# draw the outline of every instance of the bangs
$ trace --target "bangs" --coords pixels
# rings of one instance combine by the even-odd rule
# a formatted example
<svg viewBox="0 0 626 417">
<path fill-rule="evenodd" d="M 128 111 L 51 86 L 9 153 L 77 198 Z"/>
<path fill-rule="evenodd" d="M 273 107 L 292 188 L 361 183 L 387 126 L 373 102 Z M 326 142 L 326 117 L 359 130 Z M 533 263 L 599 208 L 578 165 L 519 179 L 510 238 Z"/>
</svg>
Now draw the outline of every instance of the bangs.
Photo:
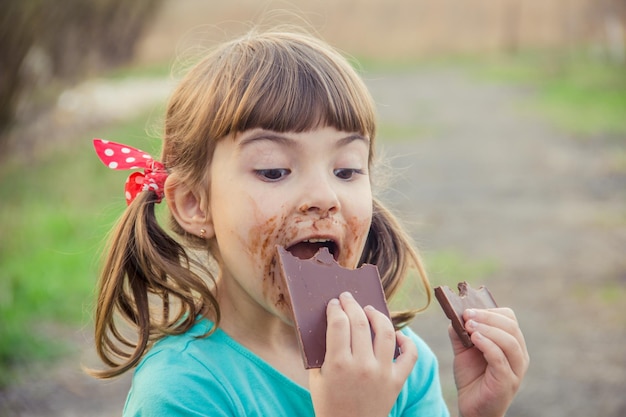
<svg viewBox="0 0 626 417">
<path fill-rule="evenodd" d="M 224 93 L 218 112 L 218 120 L 230 121 L 221 133 L 226 134 L 259 128 L 281 132 L 293 131 L 298 132 L 310 130 L 322 126 L 331 126 L 341 131 L 356 132 L 369 137 L 373 142 L 375 131 L 375 115 L 373 101 L 361 78 L 340 54 L 308 37 L 281 33 L 240 40 L 230 46 L 226 66 L 222 72 L 228 79 L 219 85 L 231 87 Z"/>
<path fill-rule="evenodd" d="M 358 133 L 370 139 L 369 163 L 372 164 L 375 132 L 375 113 L 373 101 L 368 90 L 360 77 L 343 56 L 326 44 L 308 35 L 285 32 L 249 33 L 249 34 L 215 49 L 189 71 L 174 91 L 168 104 L 162 154 L 163 163 L 171 170 L 178 169 L 189 176 L 186 180 L 192 182 L 192 173 L 205 170 L 218 141 L 230 135 L 257 128 L 279 132 L 302 132 L 325 126 L 332 127 L 340 131 Z"/>
</svg>

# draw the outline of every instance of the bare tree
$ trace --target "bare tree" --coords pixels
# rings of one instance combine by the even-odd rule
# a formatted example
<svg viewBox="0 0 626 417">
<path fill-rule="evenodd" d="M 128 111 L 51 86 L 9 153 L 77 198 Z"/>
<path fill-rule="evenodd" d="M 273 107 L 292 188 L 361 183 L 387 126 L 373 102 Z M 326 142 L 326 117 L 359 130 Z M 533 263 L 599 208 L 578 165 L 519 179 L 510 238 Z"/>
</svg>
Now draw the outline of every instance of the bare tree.
<svg viewBox="0 0 626 417">
<path fill-rule="evenodd" d="M 18 99 L 28 82 L 23 65 L 29 53 L 36 49 L 46 56 L 51 78 L 63 81 L 74 80 L 88 72 L 97 72 L 126 62 L 133 57 L 136 44 L 142 32 L 161 4 L 162 0 L 67 0 L 59 3 L 43 0 L 4 0 L 0 6 L 0 133 L 10 125 L 14 117 Z"/>
</svg>

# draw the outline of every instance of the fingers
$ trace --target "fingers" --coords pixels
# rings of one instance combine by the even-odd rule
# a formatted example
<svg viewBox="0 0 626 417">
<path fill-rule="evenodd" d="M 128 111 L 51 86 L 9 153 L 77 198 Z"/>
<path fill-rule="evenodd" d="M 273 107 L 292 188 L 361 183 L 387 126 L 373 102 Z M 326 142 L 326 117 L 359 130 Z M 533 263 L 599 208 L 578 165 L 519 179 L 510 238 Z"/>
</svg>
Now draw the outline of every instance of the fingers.
<svg viewBox="0 0 626 417">
<path fill-rule="evenodd" d="M 391 320 L 384 314 L 371 306 L 361 307 L 351 294 L 346 292 L 340 295 L 339 300 L 335 299 L 328 303 L 327 314 L 328 327 L 327 332 L 327 355 L 332 354 L 336 358 L 342 357 L 345 359 L 348 354 L 363 361 L 376 358 L 392 361 L 396 350 L 396 341 L 400 347 L 401 338 L 397 340 L 397 335 Z M 408 343 L 402 351 L 410 353 L 412 341 L 410 346 Z"/>
<path fill-rule="evenodd" d="M 396 364 L 399 369 L 404 371 L 402 376 L 403 380 L 407 378 L 414 366 L 418 358 L 418 352 L 417 347 L 413 341 L 407 336 L 399 331 L 396 331 L 396 339 L 401 353 L 396 360 Z"/>
<path fill-rule="evenodd" d="M 479 310 L 469 309 L 464 312 L 466 330 L 471 334 L 472 341 L 483 354 L 488 362 L 504 372 L 509 368 L 520 380 L 527 370 L 529 361 L 526 343 L 516 318 L 512 310 L 507 308 L 499 308 L 497 309 Z"/>
<path fill-rule="evenodd" d="M 366 306 L 364 309 L 370 323 L 375 336 L 374 337 L 373 345 L 374 355 L 381 358 L 393 358 L 396 350 L 396 332 L 391 321 L 388 317 L 371 306 Z"/>
<path fill-rule="evenodd" d="M 338 299 L 333 299 L 329 301 L 327 308 L 327 325 L 326 358 L 336 358 L 340 361 L 345 360 L 350 352 L 346 349 L 346 345 L 349 349 L 351 341 L 350 326 L 349 320 L 342 307 Z"/>
<path fill-rule="evenodd" d="M 352 355 L 366 360 L 374 354 L 372 350 L 372 331 L 368 317 L 363 309 L 349 292 L 345 292 L 340 295 L 339 299 L 345 313 L 348 317 L 350 325 L 351 347 Z"/>
</svg>

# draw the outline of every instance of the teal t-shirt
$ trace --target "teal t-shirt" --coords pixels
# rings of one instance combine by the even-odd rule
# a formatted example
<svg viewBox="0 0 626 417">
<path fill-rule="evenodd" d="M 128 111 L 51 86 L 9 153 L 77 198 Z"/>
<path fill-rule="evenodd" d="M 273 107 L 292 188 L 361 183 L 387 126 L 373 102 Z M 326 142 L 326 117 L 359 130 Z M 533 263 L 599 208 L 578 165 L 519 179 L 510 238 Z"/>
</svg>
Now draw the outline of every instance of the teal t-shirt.
<svg viewBox="0 0 626 417">
<path fill-rule="evenodd" d="M 315 416 L 309 391 L 286 377 L 248 349 L 241 345 L 219 329 L 208 338 L 195 338 L 213 327 L 213 323 L 207 320 L 199 320 L 191 330 L 182 335 L 167 337 L 156 343 L 139 364 L 136 369 L 123 413 L 124 417 L 171 416 L 264 416 L 286 417 L 301 416 Z M 402 331 L 411 337 L 418 347 L 418 361 L 402 390 L 390 415 L 394 417 L 422 416 L 437 417 L 449 416 L 441 391 L 436 358 L 428 346 L 409 328 Z"/>
</svg>

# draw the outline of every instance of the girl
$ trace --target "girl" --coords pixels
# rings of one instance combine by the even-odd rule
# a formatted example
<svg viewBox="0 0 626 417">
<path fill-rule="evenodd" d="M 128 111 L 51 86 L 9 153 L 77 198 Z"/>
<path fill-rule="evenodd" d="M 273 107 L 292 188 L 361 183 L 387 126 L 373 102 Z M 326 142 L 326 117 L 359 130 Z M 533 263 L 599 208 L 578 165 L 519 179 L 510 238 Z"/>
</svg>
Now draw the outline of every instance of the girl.
<svg viewBox="0 0 626 417">
<path fill-rule="evenodd" d="M 322 246 L 327 246 L 339 264 L 350 269 L 367 262 L 378 266 L 386 296 L 391 298 L 411 266 L 417 268 L 428 295 L 431 291 L 419 258 L 393 216 L 372 195 L 370 174 L 374 157 L 375 119 L 373 101 L 361 79 L 340 54 L 312 36 L 290 32 L 251 33 L 217 48 L 188 73 L 173 94 L 168 105 L 161 162 L 154 161 L 147 155 L 128 157 L 132 149 L 98 141 L 98 153 L 112 168 L 123 168 L 143 158 L 146 170 L 130 176 L 129 206 L 110 239 L 110 248 L 100 280 L 96 320 L 96 347 L 108 369 L 96 373 L 105 379 L 135 368 L 133 383 L 123 412 L 127 416 L 448 416 L 441 392 L 436 359 L 425 343 L 405 325 L 417 311 L 393 313 L 392 320 L 367 305 L 363 309 L 347 292 L 327 304 L 327 352 L 322 368 L 307 371 L 303 367 L 285 288 L 276 265 L 276 245 L 282 245 L 299 258 L 309 258 Z M 464 416 L 503 416 L 527 370 L 528 354 L 516 318 L 509 308 L 465 312 L 474 347 L 465 349 L 454 332 L 449 332 L 455 355 L 455 371 L 460 413 Z M 155 204 L 165 197 L 176 239 L 162 229 L 155 218 Z M 126 337 L 117 316 L 127 321 L 137 337 Z M 402 353 L 393 360 L 396 342 Z"/>
</svg>

